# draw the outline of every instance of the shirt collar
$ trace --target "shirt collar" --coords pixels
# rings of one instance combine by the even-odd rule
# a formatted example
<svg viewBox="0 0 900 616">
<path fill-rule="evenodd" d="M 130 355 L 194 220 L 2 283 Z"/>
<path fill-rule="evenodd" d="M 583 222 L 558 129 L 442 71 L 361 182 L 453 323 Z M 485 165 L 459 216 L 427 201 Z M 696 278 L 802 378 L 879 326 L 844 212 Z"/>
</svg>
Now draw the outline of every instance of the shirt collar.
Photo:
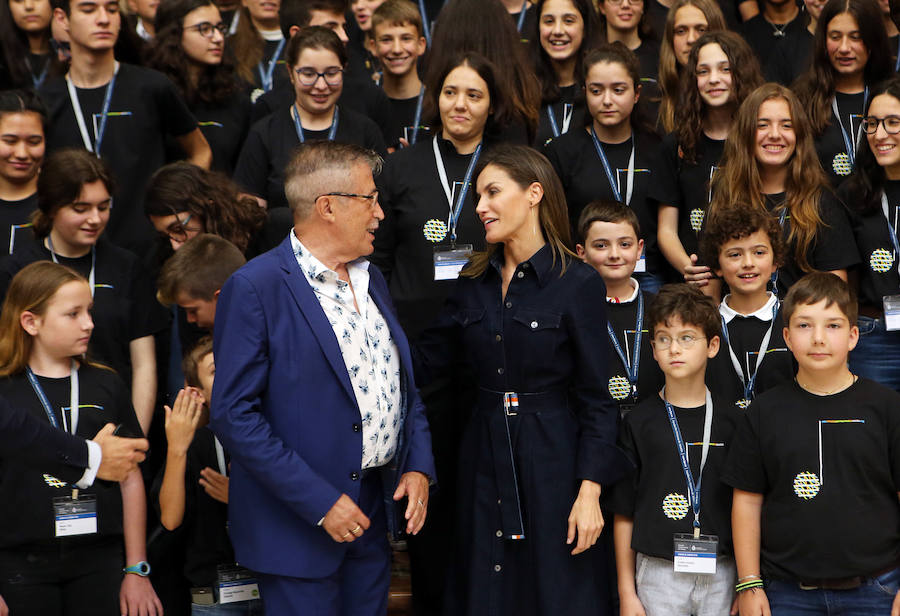
<svg viewBox="0 0 900 616">
<path fill-rule="evenodd" d="M 725 297 L 719 306 L 719 311 L 727 324 L 736 317 L 749 318 L 754 317 L 762 321 L 770 321 L 773 317 L 773 305 L 778 301 L 775 295 L 769 292 L 769 297 L 766 303 L 760 308 L 754 312 L 746 315 L 738 312 L 729 307 L 727 303 L 730 297 L 730 294 Z"/>
<path fill-rule="evenodd" d="M 308 280 L 323 283 L 329 280 L 339 281 L 339 277 L 336 271 L 330 269 L 318 260 L 302 243 L 297 237 L 293 229 L 289 234 L 293 252 L 301 270 Z M 349 273 L 352 275 L 352 270 L 357 269 L 367 271 L 370 263 L 364 258 L 359 258 L 346 264 Z"/>
<path fill-rule="evenodd" d="M 151 41 L 153 37 L 147 30 L 142 19 L 138 17 L 136 27 L 136 33 L 145 41 Z"/>
<path fill-rule="evenodd" d="M 545 286 L 554 270 L 561 268 L 559 263 L 553 264 L 553 254 L 549 243 L 545 243 L 538 251 L 520 265 L 523 270 L 531 269 L 535 272 L 540 286 Z M 490 263 L 499 275 L 502 273 L 502 268 L 504 261 L 503 245 L 493 252 L 490 258 Z"/>
<path fill-rule="evenodd" d="M 613 298 L 607 297 L 607 302 L 610 303 L 622 304 L 629 303 L 635 300 L 639 292 L 639 283 L 635 278 L 631 277 L 630 281 L 633 285 L 634 289 L 632 293 L 628 298 L 615 300 Z"/>
</svg>

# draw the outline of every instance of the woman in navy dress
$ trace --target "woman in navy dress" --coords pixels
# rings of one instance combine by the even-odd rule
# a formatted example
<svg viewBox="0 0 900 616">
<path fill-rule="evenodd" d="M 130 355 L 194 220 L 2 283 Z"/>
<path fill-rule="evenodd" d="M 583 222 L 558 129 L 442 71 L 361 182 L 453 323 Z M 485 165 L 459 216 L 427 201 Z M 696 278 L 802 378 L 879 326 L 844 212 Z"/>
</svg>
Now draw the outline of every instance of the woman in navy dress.
<svg viewBox="0 0 900 616">
<path fill-rule="evenodd" d="M 546 158 L 522 146 L 502 146 L 488 152 L 479 163 L 476 187 L 479 197 L 477 212 L 484 226 L 488 250 L 473 256 L 435 325 L 426 332 L 418 349 L 424 381 L 462 359 L 473 367 L 479 397 L 462 439 L 459 468 L 457 552 L 444 607 L 447 614 L 519 614 L 607 613 L 605 555 L 595 544 L 604 526 L 599 501 L 602 487 L 615 481 L 628 463 L 615 446 L 616 411 L 606 391 L 605 284 L 593 269 L 578 260 L 568 248 L 569 228 L 562 186 Z"/>
</svg>

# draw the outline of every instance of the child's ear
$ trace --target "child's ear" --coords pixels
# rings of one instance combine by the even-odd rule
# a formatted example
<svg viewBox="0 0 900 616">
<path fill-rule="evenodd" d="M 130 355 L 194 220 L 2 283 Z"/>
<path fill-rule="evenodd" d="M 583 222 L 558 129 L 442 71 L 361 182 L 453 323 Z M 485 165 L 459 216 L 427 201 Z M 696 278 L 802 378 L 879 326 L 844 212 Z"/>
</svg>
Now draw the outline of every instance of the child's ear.
<svg viewBox="0 0 900 616">
<path fill-rule="evenodd" d="M 793 352 L 792 346 L 790 338 L 790 331 L 788 327 L 783 327 L 783 338 L 788 349 Z"/>
<path fill-rule="evenodd" d="M 640 252 L 643 253 L 644 245 L 644 240 L 642 239 L 638 239 L 637 244 L 638 247 Z"/>
<path fill-rule="evenodd" d="M 375 44 L 374 33 L 370 31 L 364 38 L 364 45 L 367 51 L 372 55 L 377 57 L 375 51 Z"/>
<path fill-rule="evenodd" d="M 38 322 L 37 324 L 38 317 L 33 313 L 29 311 L 24 311 L 20 316 L 20 325 L 29 335 L 34 336 L 38 334 Z"/>
<path fill-rule="evenodd" d="M 720 347 L 720 340 L 719 336 L 713 336 L 708 342 L 708 358 L 712 359 L 716 356 L 719 351 Z"/>
<path fill-rule="evenodd" d="M 856 346 L 858 342 L 859 338 L 859 327 L 853 324 L 850 328 L 850 334 L 849 339 L 848 352 L 853 350 Z"/>
<path fill-rule="evenodd" d="M 586 255 L 584 246 L 582 244 L 578 243 L 575 247 L 576 247 L 576 253 L 579 258 L 583 260 L 585 260 L 585 255 Z"/>
</svg>

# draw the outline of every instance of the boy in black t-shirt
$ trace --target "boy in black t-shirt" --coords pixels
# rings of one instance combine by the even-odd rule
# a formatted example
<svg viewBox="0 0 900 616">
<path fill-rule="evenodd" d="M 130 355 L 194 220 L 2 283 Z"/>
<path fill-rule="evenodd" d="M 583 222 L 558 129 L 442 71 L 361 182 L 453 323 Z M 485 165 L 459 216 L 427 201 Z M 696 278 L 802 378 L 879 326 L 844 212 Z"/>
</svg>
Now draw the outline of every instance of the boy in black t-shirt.
<svg viewBox="0 0 900 616">
<path fill-rule="evenodd" d="M 381 85 L 390 102 L 391 110 L 389 126 L 382 128 L 389 151 L 410 145 L 428 136 L 429 128 L 421 126 L 424 87 L 417 73 L 418 60 L 426 52 L 426 43 L 420 14 L 417 6 L 408 0 L 388 0 L 376 9 L 372 17 L 372 27 L 367 34 L 367 44 L 370 51 L 382 66 Z"/>
<path fill-rule="evenodd" d="M 730 520 L 730 491 L 718 477 L 739 412 L 733 405 L 712 396 L 704 381 L 707 361 L 719 351 L 719 318 L 713 301 L 692 286 L 681 284 L 664 286 L 646 312 L 654 357 L 665 375 L 665 386 L 659 395 L 647 398 L 625 417 L 620 435 L 620 444 L 637 466 L 633 474 L 613 487 L 607 507 L 615 512 L 614 535 L 621 615 L 727 614 L 732 603 L 735 568 L 731 553 Z"/>
<path fill-rule="evenodd" d="M 791 288 L 783 303 L 784 338 L 799 365 L 795 382 L 781 385 L 759 396 L 751 405 L 733 441 L 722 480 L 734 488 L 732 519 L 737 570 L 740 614 L 832 614 L 835 605 L 842 605 L 843 614 L 900 614 L 900 576 L 900 394 L 849 372 L 846 358 L 858 339 L 856 300 L 846 283 L 833 274 L 817 272 L 804 277 Z"/>
<path fill-rule="evenodd" d="M 632 274 L 637 270 L 644 271 L 643 245 L 638 219 L 633 210 L 618 201 L 594 201 L 585 207 L 579 217 L 577 255 L 598 271 L 606 284 L 610 365 L 609 394 L 619 404 L 620 415 L 624 416 L 638 401 L 657 395 L 663 383 L 662 373 L 652 357 L 648 332 L 644 320 L 645 308 L 656 295 L 644 291 Z"/>
<path fill-rule="evenodd" d="M 713 390 L 742 409 L 746 408 L 757 394 L 793 378 L 794 370 L 792 357 L 783 340 L 780 304 L 776 295 L 767 290 L 784 258 L 785 248 L 778 220 L 765 212 L 743 204 L 737 204 L 724 210 L 709 220 L 701 244 L 704 262 L 710 264 L 715 274 L 724 280 L 730 291 L 719 305 L 723 336 L 723 349 L 709 364 L 707 379 Z"/>
</svg>

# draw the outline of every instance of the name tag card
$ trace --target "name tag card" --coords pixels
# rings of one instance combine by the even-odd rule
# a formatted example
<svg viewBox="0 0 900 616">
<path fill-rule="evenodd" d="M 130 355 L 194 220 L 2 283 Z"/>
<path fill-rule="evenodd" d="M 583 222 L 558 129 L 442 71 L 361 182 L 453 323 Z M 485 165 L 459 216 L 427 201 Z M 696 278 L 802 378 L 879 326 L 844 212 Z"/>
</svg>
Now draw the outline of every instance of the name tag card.
<svg viewBox="0 0 900 616">
<path fill-rule="evenodd" d="M 900 330 L 900 295 L 884 296 L 883 301 L 885 320 L 886 330 L 891 331 Z"/>
<path fill-rule="evenodd" d="M 470 244 L 461 244 L 454 247 L 446 246 L 441 246 L 435 247 L 433 255 L 434 263 L 434 280 L 456 280 L 461 270 L 466 264 L 473 251 L 473 246 Z"/>
<path fill-rule="evenodd" d="M 220 565 L 217 569 L 217 583 L 219 591 L 219 604 L 225 604 L 256 599 L 260 597 L 257 580 L 254 573 L 244 568 L 234 565 Z"/>
<path fill-rule="evenodd" d="M 674 534 L 674 571 L 679 573 L 706 574 L 712 575 L 716 573 L 716 562 L 718 538 L 714 536 L 700 535 L 697 539 L 691 534 Z"/>
<path fill-rule="evenodd" d="M 646 264 L 645 251 L 642 251 L 641 255 L 635 264 L 634 273 L 646 273 Z"/>
<path fill-rule="evenodd" d="M 55 537 L 61 537 L 94 534 L 98 532 L 98 522 L 96 496 L 92 495 L 85 495 L 75 499 L 69 496 L 53 498 L 55 526 Z"/>
</svg>

